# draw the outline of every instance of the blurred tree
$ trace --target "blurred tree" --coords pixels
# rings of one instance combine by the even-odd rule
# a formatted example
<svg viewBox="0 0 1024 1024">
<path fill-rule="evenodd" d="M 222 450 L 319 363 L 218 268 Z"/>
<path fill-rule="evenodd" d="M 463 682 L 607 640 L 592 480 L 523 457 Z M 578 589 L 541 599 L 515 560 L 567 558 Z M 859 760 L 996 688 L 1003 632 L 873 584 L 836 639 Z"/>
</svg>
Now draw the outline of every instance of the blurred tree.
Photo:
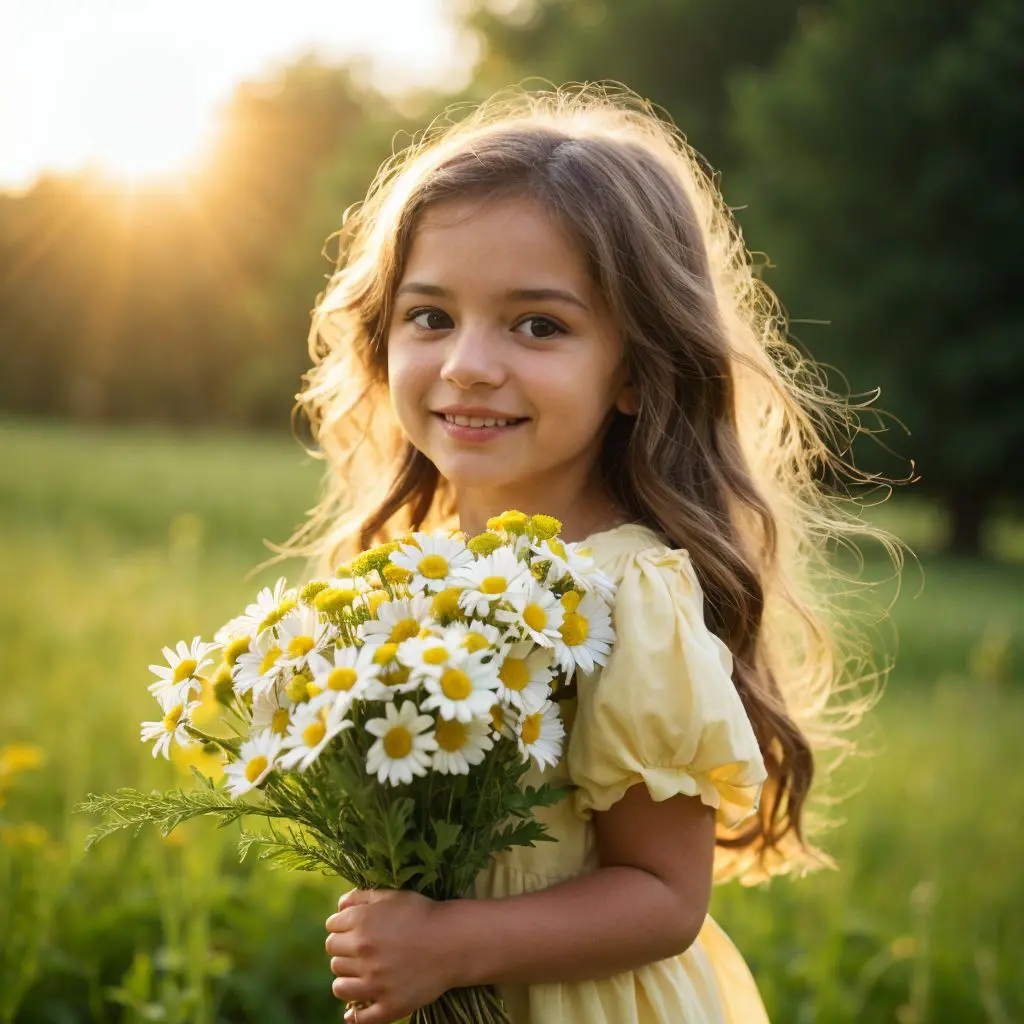
<svg viewBox="0 0 1024 1024">
<path fill-rule="evenodd" d="M 525 0 L 497 3 L 492 0 L 465 0 L 467 24 L 481 34 L 485 51 L 474 84 L 474 93 L 482 96 L 530 75 L 545 78 L 557 85 L 570 81 L 617 80 L 666 109 L 690 141 L 713 166 L 728 173 L 735 165 L 737 154 L 732 135 L 734 114 L 729 82 L 739 72 L 768 66 L 788 40 L 834 0 L 715 0 L 630 0 L 621 4 L 606 0 Z"/>
<path fill-rule="evenodd" d="M 951 516 L 953 548 L 978 553 L 984 517 L 996 498 L 1024 495 L 1024 406 L 1024 309 L 1019 301 L 1020 235 L 1024 216 L 1024 7 L 1018 0 L 906 0 L 843 0 L 810 31 L 796 38 L 773 69 L 748 77 L 736 94 L 752 209 L 744 221 L 769 250 L 778 267 L 771 279 L 793 313 L 828 319 L 833 325 L 814 346 L 815 354 L 843 368 L 854 390 L 882 388 L 881 405 L 906 423 L 924 489 L 943 500 Z"/>
</svg>

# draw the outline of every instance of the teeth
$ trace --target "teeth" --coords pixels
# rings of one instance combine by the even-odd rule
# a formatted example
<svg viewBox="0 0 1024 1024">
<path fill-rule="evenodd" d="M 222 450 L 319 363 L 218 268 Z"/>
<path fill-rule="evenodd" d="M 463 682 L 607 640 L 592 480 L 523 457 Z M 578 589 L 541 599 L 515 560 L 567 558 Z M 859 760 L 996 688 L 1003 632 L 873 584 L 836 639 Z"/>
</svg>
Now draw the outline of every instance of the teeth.
<svg viewBox="0 0 1024 1024">
<path fill-rule="evenodd" d="M 447 422 L 457 425 L 477 428 L 498 426 L 503 427 L 512 424 L 514 420 L 506 419 L 484 418 L 462 416 L 460 415 L 447 415 L 446 413 L 445 418 Z"/>
</svg>

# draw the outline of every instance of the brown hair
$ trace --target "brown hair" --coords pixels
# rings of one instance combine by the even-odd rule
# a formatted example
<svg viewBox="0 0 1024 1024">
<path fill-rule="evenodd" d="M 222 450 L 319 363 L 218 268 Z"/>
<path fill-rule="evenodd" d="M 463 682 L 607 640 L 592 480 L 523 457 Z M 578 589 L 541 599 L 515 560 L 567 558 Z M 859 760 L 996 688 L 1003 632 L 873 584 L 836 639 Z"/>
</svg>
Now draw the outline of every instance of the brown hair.
<svg viewBox="0 0 1024 1024">
<path fill-rule="evenodd" d="M 309 347 L 315 364 L 298 399 L 329 469 L 326 496 L 286 551 L 317 558 L 323 568 L 392 530 L 435 525 L 452 515 L 452 494 L 436 469 L 398 430 L 387 399 L 386 335 L 392 301 L 419 217 L 432 204 L 469 195 L 525 195 L 542 203 L 570 227 L 618 324 L 640 409 L 635 417 L 617 416 L 605 440 L 602 462 L 610 492 L 627 514 L 688 551 L 705 594 L 708 625 L 729 647 L 735 658 L 734 682 L 758 737 L 769 775 L 759 815 L 743 831 L 719 834 L 716 877 L 739 875 L 748 879 L 830 863 L 809 841 L 804 811 L 814 772 L 814 753 L 842 754 L 852 747 L 846 733 L 875 698 L 859 684 L 872 677 L 854 635 L 841 632 L 833 616 L 836 573 L 827 548 L 862 534 L 879 540 L 898 564 L 901 553 L 889 536 L 868 527 L 835 492 L 836 482 L 867 479 L 838 454 L 860 427 L 857 407 L 830 391 L 821 370 L 790 344 L 775 296 L 756 277 L 739 229 L 693 151 L 666 121 L 629 91 L 590 86 L 545 93 L 500 95 L 457 124 L 434 126 L 415 144 L 383 166 L 364 203 L 345 220 L 338 268 L 314 311 Z"/>
</svg>

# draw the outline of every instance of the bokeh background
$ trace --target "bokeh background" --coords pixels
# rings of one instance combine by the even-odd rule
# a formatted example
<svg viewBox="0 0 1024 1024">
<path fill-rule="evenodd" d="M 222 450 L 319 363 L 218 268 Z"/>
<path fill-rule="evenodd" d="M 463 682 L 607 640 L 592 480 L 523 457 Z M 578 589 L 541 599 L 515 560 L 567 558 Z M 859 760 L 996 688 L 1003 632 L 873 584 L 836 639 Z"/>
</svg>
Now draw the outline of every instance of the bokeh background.
<svg viewBox="0 0 1024 1024">
<path fill-rule="evenodd" d="M 774 1022 L 1007 1022 L 1024 1020 L 1024 806 L 1022 656 L 1024 649 L 1024 310 L 1020 298 L 1020 239 L 1024 221 L 1024 7 L 1016 0 L 378 0 L 248 0 L 17 0 L 5 6 L 0 52 L 0 813 L 0 1022 L 290 1022 L 339 1019 L 321 940 L 339 883 L 237 863 L 233 835 L 201 826 L 83 849 L 90 823 L 71 809 L 89 791 L 190 782 L 187 759 L 155 763 L 138 741 L 138 721 L 151 715 L 147 668 L 164 644 L 213 630 L 283 568 L 254 570 L 315 504 L 321 471 L 292 435 L 289 414 L 306 365 L 309 312 L 331 269 L 329 237 L 385 157 L 446 106 L 525 80 L 620 80 L 661 106 L 717 171 L 765 276 L 787 307 L 795 341 L 828 366 L 832 386 L 863 401 L 873 434 L 854 445 L 858 464 L 907 482 L 867 511 L 914 549 L 900 582 L 879 551 L 865 550 L 863 577 L 877 581 L 868 618 L 879 668 L 894 662 L 884 698 L 861 730 L 861 756 L 823 782 L 837 826 L 824 839 L 838 870 L 716 892 L 712 908 L 754 968 Z"/>
</svg>

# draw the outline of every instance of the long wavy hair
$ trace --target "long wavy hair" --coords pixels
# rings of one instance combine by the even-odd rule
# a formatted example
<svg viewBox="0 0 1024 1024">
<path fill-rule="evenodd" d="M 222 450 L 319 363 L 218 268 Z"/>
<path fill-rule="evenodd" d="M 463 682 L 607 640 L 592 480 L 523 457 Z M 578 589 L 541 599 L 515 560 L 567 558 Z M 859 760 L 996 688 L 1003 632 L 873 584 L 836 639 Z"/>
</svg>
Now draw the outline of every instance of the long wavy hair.
<svg viewBox="0 0 1024 1024">
<path fill-rule="evenodd" d="M 805 812 L 817 760 L 851 751 L 850 730 L 878 695 L 880 675 L 862 635 L 840 626 L 838 572 L 828 554 L 834 546 L 870 534 L 899 562 L 900 551 L 891 537 L 864 524 L 848 483 L 870 483 L 843 454 L 861 426 L 862 407 L 830 391 L 822 370 L 789 341 L 778 301 L 757 276 L 739 229 L 702 162 L 668 121 L 638 97 L 621 87 L 577 86 L 543 93 L 503 93 L 462 119 L 438 122 L 382 167 L 364 202 L 345 216 L 337 269 L 313 311 L 309 345 L 313 363 L 298 399 L 327 470 L 324 498 L 283 551 L 313 559 L 321 570 L 393 532 L 438 525 L 453 517 L 453 493 L 431 462 L 403 436 L 391 411 L 387 388 L 387 331 L 394 297 L 420 217 L 433 204 L 470 196 L 531 198 L 556 215 L 580 247 L 618 325 L 640 411 L 613 420 L 600 457 L 608 489 L 632 520 L 649 526 L 689 553 L 704 592 L 707 623 L 734 655 L 734 682 L 757 736 L 769 774 L 760 811 L 744 829 L 717 834 L 716 879 L 738 876 L 750 883 L 773 874 L 832 863 L 810 840 L 825 818 Z"/>
</svg>

